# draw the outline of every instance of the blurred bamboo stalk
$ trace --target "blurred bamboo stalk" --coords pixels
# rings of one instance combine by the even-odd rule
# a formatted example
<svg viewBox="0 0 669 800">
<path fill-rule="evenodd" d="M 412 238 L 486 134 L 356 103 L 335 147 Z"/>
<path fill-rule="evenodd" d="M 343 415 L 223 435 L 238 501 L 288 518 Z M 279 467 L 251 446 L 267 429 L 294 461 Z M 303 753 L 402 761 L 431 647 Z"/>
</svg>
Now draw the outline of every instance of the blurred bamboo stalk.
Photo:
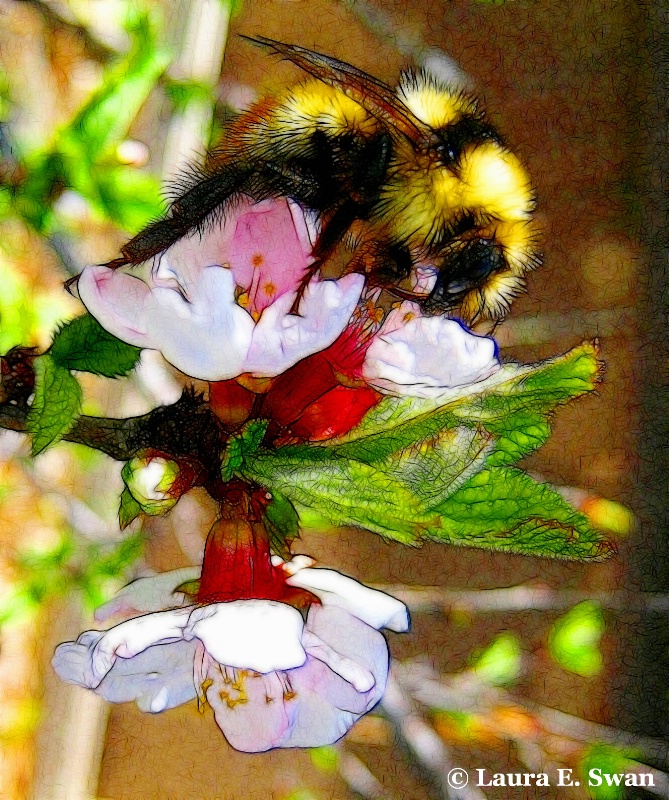
<svg viewBox="0 0 669 800">
<path fill-rule="evenodd" d="M 64 686 L 48 667 L 45 671 L 43 717 L 36 752 L 37 765 L 32 790 L 16 796 L 15 800 L 23 800 L 29 796 L 34 800 L 89 800 L 96 797 L 110 707 L 94 694 L 77 687 Z M 188 4 L 180 54 L 171 71 L 171 78 L 204 84 L 213 91 L 219 75 L 227 34 L 231 7 L 219 0 L 191 0 Z M 212 104 L 205 98 L 195 98 L 187 103 L 182 112 L 174 115 L 169 124 L 162 166 L 163 177 L 170 180 L 197 154 L 205 151 L 212 118 Z M 165 402 L 165 395 L 172 396 L 180 390 L 163 365 L 148 357 L 143 359 L 135 387 L 155 402 Z M 45 648 L 46 657 L 58 642 L 72 637 L 72 632 L 94 627 L 93 620 L 84 618 L 80 601 L 76 598 L 57 614 L 58 625 L 50 626 Z M 81 521 L 82 506 L 75 501 L 63 504 L 72 524 Z M 68 23 L 58 18 L 59 25 Z"/>
<path fill-rule="evenodd" d="M 38 755 L 31 797 L 35 800 L 91 800 L 96 797 L 106 729 L 110 711 L 109 705 L 95 694 L 79 687 L 64 685 L 48 667 L 45 671 L 41 722 L 37 746 Z M 68 638 L 72 630 L 81 630 L 93 627 L 93 620 L 84 618 L 79 598 L 75 598 L 53 610 L 53 624 L 48 626 L 48 635 L 44 645 L 47 653 L 52 652 L 56 644 Z"/>
<path fill-rule="evenodd" d="M 184 38 L 180 54 L 169 70 L 169 74 L 174 79 L 202 84 L 213 89 L 218 81 L 227 39 L 231 10 L 230 3 L 219 0 L 191 0 L 186 20 Z M 213 115 L 212 105 L 207 98 L 195 97 L 188 101 L 181 113 L 176 113 L 169 122 L 163 157 L 163 178 L 166 182 L 173 181 L 192 163 L 200 160 L 208 144 L 208 137 Z"/>
<path fill-rule="evenodd" d="M 105 63 L 116 55 L 116 51 L 98 38 L 86 26 L 81 24 L 69 11 L 66 6 L 59 3 L 42 0 L 13 0 L 13 2 L 32 7 L 39 13 L 47 27 L 51 30 L 60 29 L 68 31 L 77 37 L 84 44 L 88 56 Z"/>
</svg>

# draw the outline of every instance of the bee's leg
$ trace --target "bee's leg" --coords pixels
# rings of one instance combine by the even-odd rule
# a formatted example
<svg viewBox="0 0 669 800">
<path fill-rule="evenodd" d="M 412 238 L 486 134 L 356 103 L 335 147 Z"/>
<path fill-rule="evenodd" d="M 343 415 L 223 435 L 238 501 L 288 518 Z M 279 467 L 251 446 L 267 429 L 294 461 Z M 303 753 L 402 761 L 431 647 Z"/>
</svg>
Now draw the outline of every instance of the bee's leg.
<svg viewBox="0 0 669 800">
<path fill-rule="evenodd" d="M 313 254 L 320 262 L 325 261 L 329 257 L 350 228 L 352 224 L 359 216 L 359 209 L 355 203 L 349 202 L 340 205 L 329 218 L 325 224 L 314 248 Z"/>
<path fill-rule="evenodd" d="M 175 242 L 203 222 L 215 209 L 235 195 L 243 191 L 252 174 L 250 167 L 230 167 L 206 178 L 195 185 L 175 200 L 171 207 L 169 216 L 151 223 L 122 247 L 121 252 L 126 263 L 138 264 L 165 250 Z"/>
</svg>

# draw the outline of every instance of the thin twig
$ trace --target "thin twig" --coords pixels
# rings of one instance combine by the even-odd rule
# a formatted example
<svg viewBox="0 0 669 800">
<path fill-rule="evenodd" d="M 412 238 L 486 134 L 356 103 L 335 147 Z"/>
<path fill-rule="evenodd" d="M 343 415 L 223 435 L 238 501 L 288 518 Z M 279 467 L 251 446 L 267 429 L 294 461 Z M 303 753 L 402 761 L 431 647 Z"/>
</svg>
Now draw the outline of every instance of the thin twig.
<svg viewBox="0 0 669 800">
<path fill-rule="evenodd" d="M 618 590 L 614 591 L 593 591 L 554 589 L 542 584 L 523 584 L 509 588 L 470 590 L 452 590 L 435 587 L 377 584 L 373 587 L 396 597 L 406 604 L 413 613 L 420 613 L 464 611 L 471 613 L 518 612 L 527 611 L 556 611 L 568 609 L 587 599 L 611 610 L 661 613 L 669 613 L 669 595 Z"/>
<path fill-rule="evenodd" d="M 441 676 L 429 665 L 422 661 L 397 664 L 394 669 L 413 699 L 430 708 L 469 713 L 483 712 L 495 706 L 517 706 L 533 715 L 548 733 L 584 742 L 602 742 L 619 747 L 641 750 L 649 759 L 669 766 L 669 742 L 639 735 L 587 720 L 513 694 L 503 689 L 484 684 L 473 671 L 449 676 Z"/>
<path fill-rule="evenodd" d="M 388 792 L 361 759 L 343 746 L 337 746 L 338 754 L 338 765 L 337 770 L 339 775 L 347 785 L 349 790 L 367 800 L 394 800 L 393 795 Z"/>
<path fill-rule="evenodd" d="M 439 796 L 448 800 L 486 800 L 486 796 L 476 786 L 468 785 L 456 787 L 449 782 L 449 777 L 456 767 L 452 762 L 447 748 L 436 732 L 420 715 L 409 693 L 398 679 L 392 671 L 381 706 L 383 711 L 394 726 L 419 765 L 434 783 L 439 792 Z"/>
</svg>

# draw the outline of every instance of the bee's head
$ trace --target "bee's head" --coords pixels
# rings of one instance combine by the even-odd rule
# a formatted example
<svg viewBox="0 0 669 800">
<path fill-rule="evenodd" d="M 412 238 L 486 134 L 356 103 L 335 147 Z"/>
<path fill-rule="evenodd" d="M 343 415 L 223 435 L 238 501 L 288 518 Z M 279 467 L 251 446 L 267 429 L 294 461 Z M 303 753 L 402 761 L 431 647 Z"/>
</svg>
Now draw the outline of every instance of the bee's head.
<svg viewBox="0 0 669 800">
<path fill-rule="evenodd" d="M 482 235 L 475 229 L 466 237 L 453 241 L 440 262 L 436 263 L 436 275 L 428 295 L 421 304 L 428 313 L 452 313 L 471 324 L 483 318 L 498 320 L 506 315 L 513 299 L 524 290 L 526 272 L 539 264 L 539 256 L 534 246 L 535 234 L 531 224 L 504 225 Z"/>
<path fill-rule="evenodd" d="M 422 232 L 431 249 L 429 258 L 439 270 L 435 285 L 424 306 L 436 312 L 454 310 L 468 322 L 483 317 L 498 319 L 504 317 L 512 300 L 524 287 L 524 274 L 538 264 L 536 228 L 532 220 L 536 200 L 529 178 L 521 162 L 505 145 L 499 133 L 485 118 L 474 99 L 457 87 L 447 85 L 431 74 L 422 71 L 403 75 L 398 91 L 399 99 L 431 133 L 422 163 L 430 175 L 425 184 L 431 194 L 430 229 Z"/>
</svg>

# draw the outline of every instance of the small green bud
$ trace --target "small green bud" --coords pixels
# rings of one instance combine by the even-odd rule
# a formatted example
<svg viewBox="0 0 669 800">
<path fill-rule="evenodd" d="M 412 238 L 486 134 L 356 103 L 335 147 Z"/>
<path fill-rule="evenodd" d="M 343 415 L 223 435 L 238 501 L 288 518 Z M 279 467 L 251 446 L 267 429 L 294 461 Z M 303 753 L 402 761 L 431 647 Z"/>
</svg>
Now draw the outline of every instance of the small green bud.
<svg viewBox="0 0 669 800">
<path fill-rule="evenodd" d="M 126 463 L 122 471 L 122 477 L 127 488 L 141 508 L 143 512 L 149 515 L 163 515 L 173 508 L 179 499 L 180 493 L 174 491 L 176 482 L 180 472 L 179 463 L 160 457 L 141 458 L 137 457 Z"/>
</svg>

